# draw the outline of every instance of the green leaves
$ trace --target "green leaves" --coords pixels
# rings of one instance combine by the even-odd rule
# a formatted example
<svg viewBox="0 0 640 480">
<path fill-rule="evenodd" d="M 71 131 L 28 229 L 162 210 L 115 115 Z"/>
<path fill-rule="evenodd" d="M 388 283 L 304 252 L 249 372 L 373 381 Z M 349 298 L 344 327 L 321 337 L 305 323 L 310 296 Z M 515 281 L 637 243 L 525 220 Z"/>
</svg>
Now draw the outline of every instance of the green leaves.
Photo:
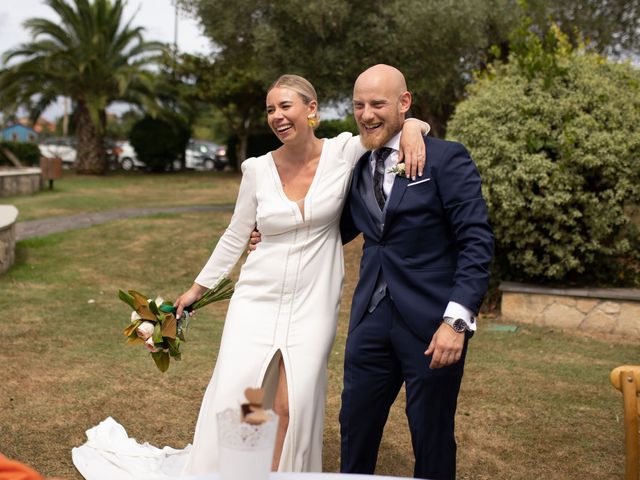
<svg viewBox="0 0 640 480">
<path fill-rule="evenodd" d="M 119 290 L 118 293 L 119 298 L 126 303 L 133 309 L 135 310 L 136 306 L 135 305 L 133 296 L 127 293 L 122 290 Z"/>
<path fill-rule="evenodd" d="M 163 373 L 167 371 L 169 367 L 170 363 L 170 357 L 168 353 L 161 351 L 159 352 L 152 352 L 151 354 L 154 361 L 158 369 Z"/>
<path fill-rule="evenodd" d="M 496 65 L 492 75 L 481 78 L 469 90 L 469 98 L 459 105 L 449 125 L 450 137 L 465 144 L 476 162 L 483 178 L 483 188 L 496 238 L 496 260 L 501 280 L 550 283 L 633 286 L 640 282 L 640 237 L 632 211 L 640 201 L 640 170 L 638 166 L 640 110 L 640 72 L 629 65 L 617 64 L 582 50 L 569 51 L 565 41 L 558 38 L 555 43 L 538 41 L 522 48 L 508 64 Z"/>
</svg>

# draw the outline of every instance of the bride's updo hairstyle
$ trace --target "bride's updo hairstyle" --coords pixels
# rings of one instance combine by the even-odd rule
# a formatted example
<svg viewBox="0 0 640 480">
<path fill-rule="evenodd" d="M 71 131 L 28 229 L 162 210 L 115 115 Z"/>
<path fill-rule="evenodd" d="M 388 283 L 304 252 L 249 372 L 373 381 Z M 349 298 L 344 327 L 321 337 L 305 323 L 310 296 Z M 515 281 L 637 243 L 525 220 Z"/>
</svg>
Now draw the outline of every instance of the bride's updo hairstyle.
<svg viewBox="0 0 640 480">
<path fill-rule="evenodd" d="M 310 82 L 304 78 L 300 76 L 292 74 L 285 74 L 280 77 L 269 87 L 268 92 L 277 87 L 280 88 L 284 88 L 295 91 L 302 99 L 306 106 L 312 101 L 318 102 L 316 90 Z M 316 110 L 314 130 L 319 125 L 320 119 L 318 110 Z"/>
</svg>

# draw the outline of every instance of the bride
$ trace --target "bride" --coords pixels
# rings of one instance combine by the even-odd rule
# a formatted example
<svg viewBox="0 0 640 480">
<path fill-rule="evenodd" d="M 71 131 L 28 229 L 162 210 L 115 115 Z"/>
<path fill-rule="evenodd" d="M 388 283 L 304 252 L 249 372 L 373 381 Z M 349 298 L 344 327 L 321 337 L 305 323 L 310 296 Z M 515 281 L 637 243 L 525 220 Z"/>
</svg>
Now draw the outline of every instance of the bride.
<svg viewBox="0 0 640 480">
<path fill-rule="evenodd" d="M 242 179 L 232 219 L 194 284 L 176 300 L 177 316 L 229 272 L 240 257 L 254 228 L 261 232 L 261 247 L 250 254 L 242 268 L 228 310 L 216 365 L 203 399 L 192 445 L 183 450 L 157 449 L 147 444 L 141 445 L 128 438 L 123 428 L 110 419 L 87 432 L 88 442 L 72 451 L 74 464 L 86 479 L 103 478 L 104 468 L 116 468 L 122 475 L 110 474 L 109 478 L 169 478 L 181 471 L 184 476 L 218 471 L 216 412 L 241 405 L 245 388 L 262 386 L 265 390 L 265 406 L 273 409 L 280 418 L 272 465 L 273 471 L 322 471 L 322 451 L 324 408 L 327 385 L 327 362 L 336 331 L 344 271 L 339 221 L 354 164 L 365 151 L 357 137 L 345 132 L 332 139 L 318 139 L 314 132 L 319 120 L 317 95 L 311 83 L 297 75 L 283 75 L 269 88 L 266 100 L 268 125 L 282 143 L 281 147 L 260 157 L 247 159 L 242 165 Z M 407 175 L 424 157 L 423 133 L 428 132 L 428 125 L 418 121 L 406 121 L 400 148 L 407 153 Z M 121 442 L 124 446 L 112 449 L 113 442 Z"/>
</svg>

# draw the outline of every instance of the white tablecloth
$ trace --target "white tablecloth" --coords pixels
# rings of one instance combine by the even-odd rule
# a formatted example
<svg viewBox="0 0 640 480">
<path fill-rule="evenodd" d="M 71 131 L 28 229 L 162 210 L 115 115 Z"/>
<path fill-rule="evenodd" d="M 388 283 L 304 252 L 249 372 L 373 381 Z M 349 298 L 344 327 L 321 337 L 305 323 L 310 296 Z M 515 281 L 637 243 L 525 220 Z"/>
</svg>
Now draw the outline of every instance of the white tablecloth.
<svg viewBox="0 0 640 480">
<path fill-rule="evenodd" d="M 269 478 L 272 480 L 363 480 L 367 479 L 372 480 L 399 480 L 401 477 L 378 476 L 332 473 L 271 473 Z M 209 474 L 205 475 L 185 477 L 184 480 L 219 480 L 218 474 Z"/>
</svg>

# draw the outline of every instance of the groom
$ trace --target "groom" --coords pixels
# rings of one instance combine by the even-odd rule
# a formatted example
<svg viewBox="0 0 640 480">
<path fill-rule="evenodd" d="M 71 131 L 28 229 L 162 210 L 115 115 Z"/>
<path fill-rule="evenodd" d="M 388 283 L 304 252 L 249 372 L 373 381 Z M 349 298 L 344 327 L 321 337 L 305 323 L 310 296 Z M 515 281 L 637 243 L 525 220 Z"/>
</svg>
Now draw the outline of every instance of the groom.
<svg viewBox="0 0 640 480">
<path fill-rule="evenodd" d="M 362 231 L 365 238 L 359 280 L 354 293 L 346 348 L 341 413 L 341 472 L 373 474 L 384 426 L 390 409 L 403 383 L 406 387 L 406 407 L 415 458 L 414 476 L 418 478 L 455 479 L 456 445 L 454 434 L 454 419 L 468 341 L 476 327 L 475 320 L 488 284 L 493 238 L 477 169 L 464 147 L 456 143 L 425 137 L 428 162 L 423 175 L 411 179 L 387 171 L 396 162 L 400 133 L 405 116 L 412 103 L 402 72 L 388 65 L 377 65 L 360 74 L 354 86 L 353 107 L 362 142 L 370 150 L 357 163 L 341 223 L 343 242 L 347 243 Z"/>
</svg>

